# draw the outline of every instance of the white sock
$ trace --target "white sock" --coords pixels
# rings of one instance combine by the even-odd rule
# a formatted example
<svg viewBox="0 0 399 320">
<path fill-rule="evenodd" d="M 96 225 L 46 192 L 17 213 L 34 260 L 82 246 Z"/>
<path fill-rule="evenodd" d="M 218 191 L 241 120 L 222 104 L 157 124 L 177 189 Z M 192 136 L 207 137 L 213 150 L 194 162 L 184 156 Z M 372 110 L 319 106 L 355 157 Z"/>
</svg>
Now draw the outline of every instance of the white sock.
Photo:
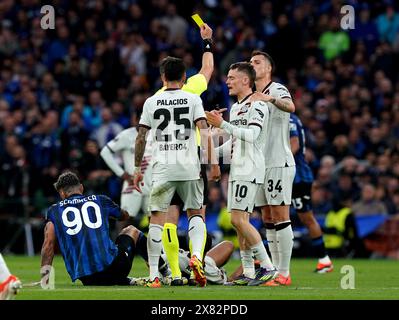
<svg viewBox="0 0 399 320">
<path fill-rule="evenodd" d="M 273 265 L 277 268 L 279 264 L 279 256 L 277 243 L 276 234 L 276 229 L 270 229 L 266 228 L 266 236 L 268 243 L 269 250 L 271 255 Z"/>
<path fill-rule="evenodd" d="M 290 221 L 284 221 L 276 224 L 276 237 L 279 256 L 279 263 L 278 270 L 280 274 L 286 277 L 290 274 L 289 269 L 290 271 L 290 263 L 292 252 L 293 245 L 293 241 L 294 237 Z"/>
<path fill-rule="evenodd" d="M 319 262 L 323 264 L 327 264 L 331 263 L 331 261 L 328 255 L 327 255 L 324 257 L 319 259 Z"/>
<path fill-rule="evenodd" d="M 253 279 L 255 276 L 255 268 L 253 256 L 253 253 L 251 249 L 246 249 L 248 250 L 240 250 L 241 263 L 242 263 L 244 277 L 245 276 Z"/>
<path fill-rule="evenodd" d="M 192 256 L 196 256 L 199 260 L 202 260 L 202 254 L 206 239 L 206 226 L 201 216 L 193 216 L 189 221 L 189 233 L 188 231 L 190 242 L 191 240 L 192 252 Z"/>
<path fill-rule="evenodd" d="M 4 260 L 2 255 L 0 253 L 0 283 L 4 282 L 10 275 L 9 269 L 8 268 Z"/>
<path fill-rule="evenodd" d="M 154 280 L 157 277 L 159 277 L 158 266 L 162 250 L 162 238 L 163 226 L 156 224 L 150 224 L 148 233 L 147 242 L 148 260 L 150 272 L 150 280 Z"/>
<path fill-rule="evenodd" d="M 268 270 L 274 269 L 274 267 L 268 255 L 265 247 L 264 246 L 262 241 L 259 242 L 259 243 L 251 247 L 251 248 L 256 259 L 260 261 L 260 264 L 262 268 L 266 268 Z"/>
</svg>

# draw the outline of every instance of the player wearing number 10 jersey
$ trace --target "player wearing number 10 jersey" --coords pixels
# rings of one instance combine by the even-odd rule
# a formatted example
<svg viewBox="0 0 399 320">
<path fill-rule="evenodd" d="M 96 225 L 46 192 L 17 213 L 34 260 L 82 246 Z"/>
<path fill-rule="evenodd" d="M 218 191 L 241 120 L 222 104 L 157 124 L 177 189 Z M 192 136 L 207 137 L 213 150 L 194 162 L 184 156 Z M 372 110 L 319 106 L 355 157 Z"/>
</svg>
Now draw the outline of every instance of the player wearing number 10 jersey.
<svg viewBox="0 0 399 320">
<path fill-rule="evenodd" d="M 79 279 L 85 285 L 127 285 L 131 282 L 128 277 L 136 250 L 140 243 L 146 247 L 146 239 L 140 231 L 132 226 L 124 228 L 114 243 L 109 236 L 109 229 L 108 218 L 113 218 L 125 221 L 128 217 L 128 213 L 117 206 L 111 199 L 103 195 L 83 196 L 83 187 L 76 175 L 70 171 L 62 174 L 54 185 L 62 200 L 50 207 L 47 212 L 47 221 L 45 229 L 45 237 L 41 252 L 42 262 L 42 270 L 52 265 L 55 244 L 57 240 L 68 272 L 73 282 Z M 42 273 L 42 277 L 46 277 L 47 273 Z"/>
</svg>

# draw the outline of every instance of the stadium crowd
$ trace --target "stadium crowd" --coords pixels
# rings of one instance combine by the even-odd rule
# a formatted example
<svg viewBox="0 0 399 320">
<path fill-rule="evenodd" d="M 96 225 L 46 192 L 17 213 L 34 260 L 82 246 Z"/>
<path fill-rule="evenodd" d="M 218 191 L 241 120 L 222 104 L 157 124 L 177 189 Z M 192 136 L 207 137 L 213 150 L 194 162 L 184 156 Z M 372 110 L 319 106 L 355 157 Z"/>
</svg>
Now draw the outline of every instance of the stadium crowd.
<svg viewBox="0 0 399 320">
<path fill-rule="evenodd" d="M 88 192 L 106 193 L 119 202 L 120 182 L 107 167 L 99 155 L 101 148 L 125 128 L 137 125 L 145 99 L 153 94 L 161 85 L 158 66 L 160 61 L 168 55 L 182 57 L 187 67 L 187 76 L 197 73 L 201 65 L 202 41 L 197 27 L 189 17 L 195 11 L 213 28 L 215 69 L 207 91 L 202 96 L 205 108 L 211 111 L 215 106 L 228 107 L 231 102 L 224 80 L 229 64 L 249 59 L 253 49 L 263 49 L 271 54 L 277 66 L 275 77 L 289 88 L 296 106 L 296 111 L 306 128 L 307 144 L 306 156 L 314 173 L 313 206 L 316 214 L 325 214 L 334 207 L 334 200 L 345 200 L 357 215 L 399 213 L 399 43 L 399 8 L 394 1 L 314 1 L 206 0 L 202 1 L 128 0 L 50 1 L 55 10 L 55 30 L 43 30 L 40 24 L 42 3 L 37 0 L 2 0 L 0 6 L 0 213 L 21 215 L 27 202 L 30 215 L 38 216 L 57 196 L 52 184 L 64 169 L 71 168 L 80 173 Z M 219 214 L 225 206 L 228 175 L 225 165 L 221 182 L 210 186 L 208 214 Z M 356 15 L 354 30 L 341 30 L 341 6 L 345 4 L 353 4 Z"/>
</svg>

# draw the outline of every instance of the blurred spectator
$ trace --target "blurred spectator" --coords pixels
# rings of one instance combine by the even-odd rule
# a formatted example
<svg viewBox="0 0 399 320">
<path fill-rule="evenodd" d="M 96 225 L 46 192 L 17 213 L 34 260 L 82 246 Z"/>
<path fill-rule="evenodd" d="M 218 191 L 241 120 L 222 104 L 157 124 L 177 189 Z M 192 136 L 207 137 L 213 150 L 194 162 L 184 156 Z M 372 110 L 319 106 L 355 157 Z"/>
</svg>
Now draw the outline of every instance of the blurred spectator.
<svg viewBox="0 0 399 320">
<path fill-rule="evenodd" d="M 363 186 L 361 193 L 361 199 L 353 204 L 352 209 L 355 216 L 382 214 L 384 215 L 387 214 L 387 209 L 383 202 L 376 199 L 376 190 L 374 186 L 370 184 L 367 184 Z"/>
<path fill-rule="evenodd" d="M 101 113 L 102 119 L 102 123 L 100 127 L 93 132 L 93 134 L 92 138 L 94 138 L 97 142 L 100 149 L 104 147 L 107 143 L 117 136 L 117 134 L 123 130 L 123 128 L 121 125 L 114 121 L 113 116 L 110 109 L 108 108 L 104 108 Z"/>
<path fill-rule="evenodd" d="M 399 14 L 395 12 L 395 8 L 391 5 L 387 5 L 386 12 L 382 14 L 377 17 L 376 22 L 381 41 L 387 41 L 392 44 L 396 38 L 396 36 L 399 31 Z"/>
<path fill-rule="evenodd" d="M 329 31 L 324 32 L 321 36 L 319 40 L 319 48 L 323 51 L 323 55 L 326 60 L 330 60 L 345 52 L 349 50 L 350 46 L 350 39 L 347 33 L 341 30 L 339 26 L 339 19 L 335 16 L 330 18 L 330 26 Z"/>
</svg>

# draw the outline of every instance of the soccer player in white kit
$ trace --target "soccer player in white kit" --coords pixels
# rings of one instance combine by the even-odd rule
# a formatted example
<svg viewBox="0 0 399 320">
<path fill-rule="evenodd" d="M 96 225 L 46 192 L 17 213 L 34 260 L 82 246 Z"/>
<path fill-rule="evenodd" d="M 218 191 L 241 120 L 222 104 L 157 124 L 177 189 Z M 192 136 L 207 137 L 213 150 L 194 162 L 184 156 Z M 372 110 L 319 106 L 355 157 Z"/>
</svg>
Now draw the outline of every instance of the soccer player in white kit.
<svg viewBox="0 0 399 320">
<path fill-rule="evenodd" d="M 164 66 L 164 75 L 167 85 L 166 90 L 147 99 L 144 105 L 139 125 L 139 131 L 136 141 L 134 181 L 134 187 L 140 191 L 139 184 L 143 178 L 140 167 L 144 153 L 147 133 L 150 129 L 153 141 L 153 167 L 152 178 L 153 186 L 150 196 L 150 209 L 152 213 L 151 219 L 155 221 L 167 212 L 175 191 L 184 202 L 184 207 L 189 217 L 189 236 L 192 246 L 190 266 L 194 273 L 195 279 L 200 286 L 206 286 L 206 278 L 204 274 L 202 258 L 206 237 L 206 228 L 203 218 L 200 213 L 203 199 L 203 181 L 200 177 L 200 162 L 197 152 L 197 147 L 195 133 L 195 127 L 201 129 L 201 144 L 211 141 L 206 120 L 201 98 L 191 93 L 185 92 L 181 89 L 186 79 L 185 66 L 181 59 L 170 57 Z M 157 270 L 151 273 L 152 269 L 158 268 L 159 258 L 150 262 L 150 279 L 151 287 L 161 286 Z M 211 175 L 220 177 L 220 170 L 218 165 L 214 163 L 211 167 Z M 212 142 L 207 147 L 207 157 L 215 159 Z M 181 277 L 176 279 L 176 285 L 182 285 Z"/>
<path fill-rule="evenodd" d="M 142 190 L 142 194 L 133 188 L 131 181 L 134 171 L 134 156 L 135 152 L 134 147 L 135 141 L 138 133 L 137 128 L 132 127 L 122 131 L 112 140 L 105 145 L 101 151 L 100 155 L 111 170 L 119 177 L 124 180 L 121 193 L 121 208 L 129 213 L 129 216 L 133 218 L 137 224 L 142 215 L 138 213 L 148 214 L 149 197 L 151 188 L 151 167 L 152 145 L 151 141 L 147 141 L 145 152 L 141 167 L 141 172 L 144 176 L 141 188 Z M 123 162 L 123 168 L 118 162 L 114 154 L 120 154 Z"/>
<path fill-rule="evenodd" d="M 291 151 L 289 125 L 290 112 L 295 112 L 295 107 L 290 94 L 285 86 L 277 82 L 273 82 L 271 78 L 274 66 L 273 60 L 267 53 L 255 50 L 252 54 L 251 63 L 256 72 L 256 79 L 255 83 L 257 92 L 252 99 L 264 101 L 269 105 L 270 112 L 265 152 L 266 170 L 264 190 L 258 193 L 256 206 L 262 206 L 262 219 L 266 226 L 266 234 L 273 263 L 277 267 L 279 275 L 264 285 L 270 286 L 285 285 L 291 285 L 290 268 L 290 263 L 293 245 L 293 233 L 289 213 L 291 201 L 293 183 L 295 175 L 295 160 Z"/>
<path fill-rule="evenodd" d="M 255 69 L 247 62 L 239 62 L 230 66 L 226 82 L 231 96 L 237 96 L 238 101 L 230 109 L 230 123 L 226 122 L 218 112 L 214 111 L 206 113 L 208 123 L 229 133 L 232 138 L 216 149 L 221 157 L 231 156 L 228 193 L 228 209 L 231 214 L 231 221 L 237 232 L 239 242 L 245 281 L 236 284 L 241 285 L 259 285 L 267 282 L 275 277 L 277 272 L 270 260 L 259 233 L 249 221 L 249 215 L 254 209 L 256 194 L 263 184 L 265 175 L 265 164 L 264 147 L 266 143 L 268 128 L 269 108 L 266 103 L 258 101 L 250 102 L 249 98 L 253 93 L 252 89 L 255 79 Z M 253 262 L 253 256 L 260 261 L 261 268 L 256 274 Z M 250 263 L 248 269 L 248 258 Z"/>
<path fill-rule="evenodd" d="M 22 285 L 19 279 L 15 276 L 11 274 L 8 268 L 2 255 L 1 253 L 0 256 L 0 300 L 10 300 L 14 299 L 15 296 L 22 287 Z"/>
</svg>

